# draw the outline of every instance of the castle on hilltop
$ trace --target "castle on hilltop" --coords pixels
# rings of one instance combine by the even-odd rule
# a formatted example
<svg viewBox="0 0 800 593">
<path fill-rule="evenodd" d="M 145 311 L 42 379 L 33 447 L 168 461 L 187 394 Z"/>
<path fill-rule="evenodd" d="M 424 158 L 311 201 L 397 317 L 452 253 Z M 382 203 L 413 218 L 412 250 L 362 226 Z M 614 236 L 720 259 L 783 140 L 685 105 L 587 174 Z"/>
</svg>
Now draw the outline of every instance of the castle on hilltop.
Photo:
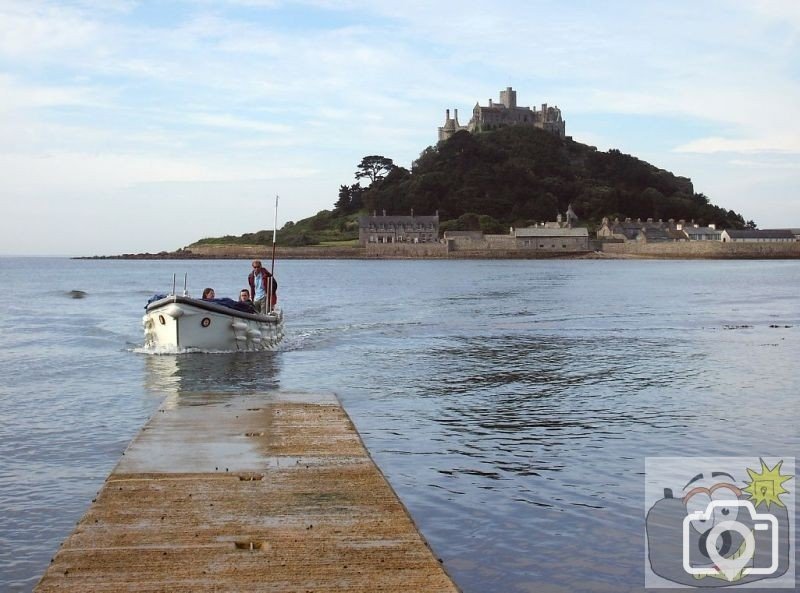
<svg viewBox="0 0 800 593">
<path fill-rule="evenodd" d="M 516 91 L 508 87 L 499 93 L 500 103 L 496 104 L 492 99 L 488 99 L 488 106 L 482 106 L 477 103 L 473 109 L 473 114 L 467 126 L 461 126 L 458 121 L 458 110 L 454 109 L 454 117 L 450 118 L 450 110 L 446 109 L 446 120 L 444 126 L 438 128 L 438 141 L 447 140 L 458 131 L 465 130 L 473 133 L 491 130 L 510 125 L 519 125 L 535 127 L 551 132 L 561 138 L 565 138 L 565 123 L 558 107 L 549 107 L 546 103 L 542 104 L 540 112 L 534 108 L 517 106 L 517 100 Z"/>
</svg>

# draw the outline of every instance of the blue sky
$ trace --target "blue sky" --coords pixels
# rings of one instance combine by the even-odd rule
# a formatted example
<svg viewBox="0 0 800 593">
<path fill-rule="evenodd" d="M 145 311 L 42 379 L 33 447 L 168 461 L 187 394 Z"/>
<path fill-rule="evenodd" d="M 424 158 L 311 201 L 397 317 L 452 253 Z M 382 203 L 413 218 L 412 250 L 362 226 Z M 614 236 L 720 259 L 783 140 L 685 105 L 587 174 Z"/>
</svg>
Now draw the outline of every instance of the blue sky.
<svg viewBox="0 0 800 593">
<path fill-rule="evenodd" d="M 334 204 L 339 184 L 352 183 L 355 166 L 365 154 L 382 154 L 407 167 L 435 138 L 446 108 L 458 108 L 463 125 L 476 101 L 485 104 L 507 85 L 517 89 L 519 105 L 559 105 L 570 136 L 604 150 L 615 147 L 693 180 L 696 190 L 765 227 L 800 226 L 800 1 L 755 0 L 560 2 L 539 1 L 481 2 L 214 0 L 155 2 L 128 0 L 0 1 L 0 254 L 105 254 L 176 249 L 202 237 L 251 232 L 272 226 L 274 195 L 281 195 L 280 223 L 305 217 Z"/>
</svg>

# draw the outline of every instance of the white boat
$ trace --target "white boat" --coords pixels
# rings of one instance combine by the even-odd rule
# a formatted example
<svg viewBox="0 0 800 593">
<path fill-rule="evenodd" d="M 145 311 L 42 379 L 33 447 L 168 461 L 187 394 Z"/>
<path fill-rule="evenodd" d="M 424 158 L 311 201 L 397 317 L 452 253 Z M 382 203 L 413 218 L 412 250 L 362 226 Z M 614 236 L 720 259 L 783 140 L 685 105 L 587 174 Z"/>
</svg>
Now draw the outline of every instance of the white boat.
<svg viewBox="0 0 800 593">
<path fill-rule="evenodd" d="M 212 301 L 203 300 L 172 294 L 148 303 L 143 320 L 145 339 L 145 348 L 153 350 L 172 351 L 200 350 L 205 351 L 253 351 L 274 349 L 284 336 L 283 313 L 278 308 L 267 314 L 252 314 Z"/>
</svg>

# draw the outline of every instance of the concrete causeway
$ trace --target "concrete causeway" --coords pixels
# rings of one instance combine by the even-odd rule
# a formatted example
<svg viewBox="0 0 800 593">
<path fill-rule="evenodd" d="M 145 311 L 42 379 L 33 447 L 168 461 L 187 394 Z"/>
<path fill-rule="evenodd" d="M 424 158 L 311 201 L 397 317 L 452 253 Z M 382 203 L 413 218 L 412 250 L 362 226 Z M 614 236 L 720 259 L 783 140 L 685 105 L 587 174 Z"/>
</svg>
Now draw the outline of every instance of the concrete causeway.
<svg viewBox="0 0 800 593">
<path fill-rule="evenodd" d="M 254 395 L 207 394 L 200 405 L 187 405 L 176 396 L 167 400 L 136 437 L 71 535 L 63 543 L 34 591 L 38 593 L 63 592 L 287 592 L 454 592 L 458 591 L 418 532 L 402 504 L 368 454 L 354 426 L 334 396 L 279 392 Z"/>
</svg>

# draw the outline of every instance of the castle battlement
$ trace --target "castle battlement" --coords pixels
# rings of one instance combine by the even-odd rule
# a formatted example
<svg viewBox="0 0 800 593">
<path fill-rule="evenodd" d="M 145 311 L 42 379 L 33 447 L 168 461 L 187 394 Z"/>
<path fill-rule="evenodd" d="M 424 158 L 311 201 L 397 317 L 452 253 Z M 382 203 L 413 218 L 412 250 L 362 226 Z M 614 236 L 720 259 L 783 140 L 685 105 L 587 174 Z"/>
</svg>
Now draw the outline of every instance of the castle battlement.
<svg viewBox="0 0 800 593">
<path fill-rule="evenodd" d="M 478 102 L 473 109 L 472 117 L 466 126 L 461 126 L 458 121 L 458 109 L 454 110 L 454 118 L 450 118 L 450 110 L 446 109 L 446 118 L 445 125 L 438 128 L 438 141 L 446 140 L 458 131 L 466 130 L 474 133 L 491 130 L 510 125 L 522 125 L 540 128 L 563 138 L 565 137 L 565 122 L 562 118 L 560 109 L 556 106 L 548 106 L 545 102 L 541 106 L 541 110 L 537 111 L 535 107 L 517 107 L 517 93 L 512 87 L 507 87 L 504 91 L 500 91 L 499 96 L 500 102 L 496 103 L 490 98 L 487 106 L 481 106 Z"/>
</svg>

